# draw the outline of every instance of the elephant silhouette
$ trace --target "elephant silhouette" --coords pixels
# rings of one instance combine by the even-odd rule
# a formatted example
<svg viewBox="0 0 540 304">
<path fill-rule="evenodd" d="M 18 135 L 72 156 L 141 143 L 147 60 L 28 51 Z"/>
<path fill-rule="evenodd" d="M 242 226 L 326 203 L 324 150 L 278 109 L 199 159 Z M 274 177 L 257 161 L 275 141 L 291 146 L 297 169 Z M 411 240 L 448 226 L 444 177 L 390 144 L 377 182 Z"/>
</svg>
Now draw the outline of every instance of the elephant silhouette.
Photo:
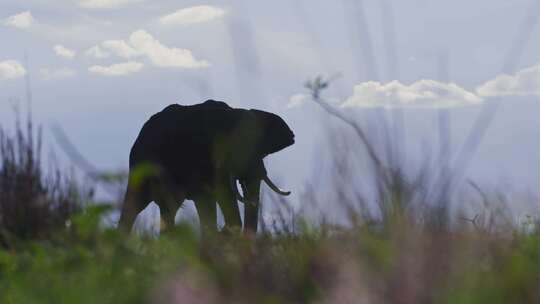
<svg viewBox="0 0 540 304">
<path fill-rule="evenodd" d="M 279 151 L 294 144 L 294 134 L 282 118 L 272 113 L 253 109 L 232 108 L 223 101 L 208 100 L 203 103 L 185 106 L 174 104 L 153 115 L 144 125 L 131 149 L 129 159 L 129 179 L 118 227 L 124 231 L 131 230 L 136 217 L 152 200 L 159 206 L 162 223 L 165 227 L 174 225 L 175 214 L 185 199 L 194 200 L 200 220 L 202 230 L 217 231 L 216 214 L 216 201 L 222 211 L 226 227 L 242 227 L 237 199 L 244 202 L 244 230 L 253 232 L 257 231 L 260 197 L 260 187 L 262 180 L 274 191 L 282 195 L 291 194 L 281 190 L 269 179 L 263 160 L 268 155 Z M 242 189 L 243 197 L 237 187 L 237 181 Z"/>
</svg>

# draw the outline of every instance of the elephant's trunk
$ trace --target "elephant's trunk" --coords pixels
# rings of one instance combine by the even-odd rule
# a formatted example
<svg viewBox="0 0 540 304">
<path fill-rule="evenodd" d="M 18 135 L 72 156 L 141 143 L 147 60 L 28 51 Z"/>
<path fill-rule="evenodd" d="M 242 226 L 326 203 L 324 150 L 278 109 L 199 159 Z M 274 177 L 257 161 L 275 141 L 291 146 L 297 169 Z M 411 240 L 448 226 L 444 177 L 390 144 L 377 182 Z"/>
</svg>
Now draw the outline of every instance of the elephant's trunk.
<svg viewBox="0 0 540 304">
<path fill-rule="evenodd" d="M 287 196 L 291 194 L 291 192 L 289 191 L 285 191 L 280 189 L 272 182 L 268 176 L 265 176 L 263 180 L 272 190 L 278 194 L 285 196 Z"/>
</svg>

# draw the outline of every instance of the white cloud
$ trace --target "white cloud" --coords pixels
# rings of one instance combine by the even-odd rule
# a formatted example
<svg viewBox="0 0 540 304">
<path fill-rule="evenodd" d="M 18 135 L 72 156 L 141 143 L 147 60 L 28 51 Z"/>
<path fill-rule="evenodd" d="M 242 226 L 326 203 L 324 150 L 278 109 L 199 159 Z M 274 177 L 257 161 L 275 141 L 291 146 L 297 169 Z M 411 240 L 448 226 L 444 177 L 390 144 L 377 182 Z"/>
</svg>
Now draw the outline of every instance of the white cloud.
<svg viewBox="0 0 540 304">
<path fill-rule="evenodd" d="M 109 53 L 104 50 L 99 46 L 94 46 L 85 51 L 85 55 L 89 57 L 92 57 L 98 59 L 102 59 L 107 58 L 111 55 Z"/>
<path fill-rule="evenodd" d="M 380 107 L 389 109 L 394 108 L 445 108 L 461 106 L 475 105 L 480 103 L 484 100 L 475 94 L 464 89 L 453 83 L 444 83 L 431 80 L 420 80 L 409 85 L 405 85 L 397 81 L 393 81 L 386 84 L 370 81 L 355 86 L 353 96 L 350 97 L 340 106 L 345 107 L 363 107 L 367 108 Z"/>
<path fill-rule="evenodd" d="M 57 55 L 68 59 L 72 59 L 76 56 L 76 52 L 65 47 L 61 45 L 55 45 L 53 49 Z"/>
<path fill-rule="evenodd" d="M 206 5 L 200 5 L 181 9 L 171 14 L 163 16 L 158 21 L 163 25 L 182 25 L 198 23 L 207 22 L 220 17 L 224 15 L 226 11 L 220 8 L 212 6 Z"/>
<path fill-rule="evenodd" d="M 518 72 L 514 75 L 502 74 L 478 87 L 476 92 L 481 96 L 507 96 L 511 95 L 518 96 L 526 96 L 533 95 L 540 96 L 540 65 L 536 65 L 522 70 Z"/>
<path fill-rule="evenodd" d="M 165 46 L 147 32 L 142 29 L 131 34 L 129 38 L 129 43 L 139 52 L 147 56 L 155 66 L 164 67 L 189 68 L 202 68 L 210 66 L 210 62 L 195 59 L 190 50 L 177 48 L 169 48 Z"/>
<path fill-rule="evenodd" d="M 108 50 L 114 54 L 120 57 L 128 59 L 134 57 L 142 55 L 140 51 L 138 51 L 126 43 L 125 41 L 121 40 L 108 40 L 103 42 L 102 41 L 101 45 L 103 48 Z"/>
<path fill-rule="evenodd" d="M 4 26 L 8 26 L 21 29 L 26 29 L 30 27 L 31 27 L 35 20 L 34 19 L 30 11 L 26 11 L 15 15 L 13 15 L 7 18 L 3 21 Z"/>
<path fill-rule="evenodd" d="M 292 95 L 289 99 L 289 101 L 286 107 L 289 109 L 294 108 L 300 107 L 308 100 L 309 96 L 305 94 L 294 94 L 296 95 Z"/>
<path fill-rule="evenodd" d="M 117 8 L 126 5 L 134 3 L 144 1 L 142 0 L 77 0 L 79 6 L 86 8 L 95 9 L 106 9 Z"/>
<path fill-rule="evenodd" d="M 163 67 L 188 68 L 201 68 L 210 67 L 210 62 L 203 60 L 199 60 L 195 58 L 190 50 L 172 47 L 168 47 L 164 45 L 150 34 L 144 30 L 139 30 L 132 33 L 127 41 L 123 40 L 108 40 L 104 41 L 97 46 L 93 47 L 86 52 L 87 54 L 97 58 L 96 54 L 105 55 L 102 53 L 110 53 L 122 58 L 127 59 L 144 56 L 148 58 L 154 66 Z"/>
<path fill-rule="evenodd" d="M 25 69 L 18 61 L 14 60 L 7 60 L 5 61 L 0 61 L 0 80 L 4 80 L 15 79 L 23 76 L 27 74 Z"/>
<path fill-rule="evenodd" d="M 144 65 L 142 63 L 136 62 L 131 61 L 131 62 L 122 63 L 109 66 L 100 66 L 96 65 L 89 68 L 89 72 L 105 76 L 122 76 L 138 72 L 142 69 Z"/>
<path fill-rule="evenodd" d="M 73 77 L 78 73 L 76 71 L 70 68 L 64 68 L 54 69 L 42 68 L 44 69 L 40 69 L 40 73 L 43 79 L 48 80 L 63 79 Z"/>
</svg>

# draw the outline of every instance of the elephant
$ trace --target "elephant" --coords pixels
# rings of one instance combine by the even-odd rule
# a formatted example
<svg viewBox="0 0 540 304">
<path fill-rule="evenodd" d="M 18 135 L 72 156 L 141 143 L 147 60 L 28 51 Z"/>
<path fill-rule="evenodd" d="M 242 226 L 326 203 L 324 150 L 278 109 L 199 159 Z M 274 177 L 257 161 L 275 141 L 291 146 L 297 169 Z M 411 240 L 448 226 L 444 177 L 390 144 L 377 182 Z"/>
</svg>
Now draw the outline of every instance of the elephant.
<svg viewBox="0 0 540 304">
<path fill-rule="evenodd" d="M 274 191 L 281 195 L 287 195 L 291 193 L 279 189 L 268 176 L 263 160 L 267 155 L 277 152 L 294 144 L 294 134 L 285 121 L 276 114 L 254 109 L 233 108 L 223 101 L 208 100 L 202 103 L 188 106 L 172 104 L 152 116 L 143 126 L 131 149 L 129 157 L 129 179 L 119 222 L 119 228 L 124 231 L 130 231 L 137 215 L 153 200 L 159 207 L 162 223 L 167 227 L 174 225 L 175 214 L 185 199 L 193 200 L 199 216 L 202 230 L 217 231 L 216 216 L 216 201 L 223 212 L 226 228 L 243 228 L 236 199 L 244 202 L 244 231 L 257 232 L 260 197 L 260 188 L 262 180 Z M 241 186 L 243 197 L 238 190 L 237 182 Z"/>
</svg>

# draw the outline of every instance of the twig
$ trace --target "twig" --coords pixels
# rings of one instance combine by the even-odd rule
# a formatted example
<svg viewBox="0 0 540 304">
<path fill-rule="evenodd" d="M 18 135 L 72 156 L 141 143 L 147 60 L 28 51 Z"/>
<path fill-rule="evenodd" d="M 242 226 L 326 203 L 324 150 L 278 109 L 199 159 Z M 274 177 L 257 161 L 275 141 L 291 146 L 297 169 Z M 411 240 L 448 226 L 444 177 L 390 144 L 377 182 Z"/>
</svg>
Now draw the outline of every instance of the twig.
<svg viewBox="0 0 540 304">
<path fill-rule="evenodd" d="M 478 224 L 477 221 L 479 219 L 480 215 L 478 214 L 476 214 L 473 219 L 469 219 L 464 217 L 460 217 L 461 220 L 466 221 L 472 223 L 472 224 L 477 231 L 481 231 L 481 229 Z"/>
<path fill-rule="evenodd" d="M 323 89 L 327 88 L 332 79 L 324 80 L 321 76 L 317 76 L 313 81 L 307 81 L 305 87 L 311 90 L 311 95 L 313 100 L 318 104 L 326 111 L 333 116 L 339 119 L 347 124 L 352 127 L 359 136 L 366 147 L 370 156 L 375 162 L 377 166 L 382 166 L 382 162 L 376 154 L 376 153 L 363 130 L 357 124 L 357 123 L 344 116 L 341 112 L 330 105 L 320 97 L 320 94 Z"/>
</svg>

